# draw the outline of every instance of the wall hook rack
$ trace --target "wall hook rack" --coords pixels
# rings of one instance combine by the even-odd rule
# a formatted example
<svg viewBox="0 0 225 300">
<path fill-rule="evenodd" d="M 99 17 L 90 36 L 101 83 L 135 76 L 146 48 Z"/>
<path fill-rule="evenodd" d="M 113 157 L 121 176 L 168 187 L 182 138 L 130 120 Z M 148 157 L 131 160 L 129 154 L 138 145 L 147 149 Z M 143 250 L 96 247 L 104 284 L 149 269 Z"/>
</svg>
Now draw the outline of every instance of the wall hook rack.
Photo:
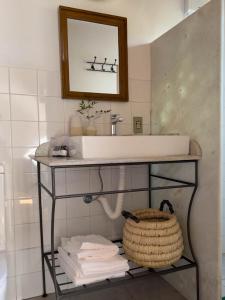
<svg viewBox="0 0 225 300">
<path fill-rule="evenodd" d="M 112 64 L 111 68 L 111 72 L 116 72 L 114 68 L 114 66 L 116 66 L 117 59 L 115 59 L 114 64 Z"/>
<path fill-rule="evenodd" d="M 98 57 L 94 56 L 94 60 L 91 66 L 91 68 L 94 72 L 95 70 L 95 63 L 97 58 Z"/>
<path fill-rule="evenodd" d="M 117 59 L 114 60 L 114 63 L 108 63 L 107 60 L 109 58 L 105 57 L 104 60 L 104 62 L 97 62 L 97 56 L 94 56 L 94 60 L 92 61 L 86 61 L 87 64 L 91 64 L 90 68 L 85 69 L 88 71 L 104 72 L 109 73 L 117 73 L 117 69 L 115 68 L 118 68 Z M 96 68 L 97 65 L 101 66 L 100 68 Z M 110 68 L 106 68 L 107 66 L 109 67 L 110 65 Z"/>
<path fill-rule="evenodd" d="M 105 58 L 104 63 L 102 65 L 102 71 L 105 72 L 106 71 L 104 67 L 106 63 L 107 59 L 108 58 Z"/>
</svg>

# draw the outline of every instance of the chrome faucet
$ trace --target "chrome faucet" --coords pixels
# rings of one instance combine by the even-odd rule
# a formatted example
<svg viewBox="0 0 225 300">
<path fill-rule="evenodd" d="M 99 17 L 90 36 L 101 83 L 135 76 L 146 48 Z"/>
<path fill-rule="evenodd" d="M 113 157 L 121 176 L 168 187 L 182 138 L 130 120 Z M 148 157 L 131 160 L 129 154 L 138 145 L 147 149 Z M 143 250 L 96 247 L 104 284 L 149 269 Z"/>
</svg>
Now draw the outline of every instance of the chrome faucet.
<svg viewBox="0 0 225 300">
<path fill-rule="evenodd" d="M 124 120 L 123 117 L 122 117 L 118 114 L 111 114 L 111 132 L 112 136 L 115 136 L 116 134 L 116 125 L 118 122 L 122 122 Z"/>
</svg>

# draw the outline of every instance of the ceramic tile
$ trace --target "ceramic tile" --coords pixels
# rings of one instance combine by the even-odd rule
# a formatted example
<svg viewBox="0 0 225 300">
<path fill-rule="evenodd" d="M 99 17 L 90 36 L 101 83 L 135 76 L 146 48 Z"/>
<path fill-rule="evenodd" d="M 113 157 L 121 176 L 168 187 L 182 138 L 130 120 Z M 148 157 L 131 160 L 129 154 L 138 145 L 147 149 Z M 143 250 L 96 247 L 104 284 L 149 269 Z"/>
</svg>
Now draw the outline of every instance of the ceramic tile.
<svg viewBox="0 0 225 300">
<path fill-rule="evenodd" d="M 37 216 L 36 215 L 38 212 L 38 208 L 37 199 L 33 198 L 24 198 L 22 199 L 18 199 L 14 200 L 15 214 L 15 224 L 24 224 L 33 223 L 37 220 Z"/>
<path fill-rule="evenodd" d="M 131 79 L 129 81 L 129 91 L 130 101 L 139 102 L 150 102 L 151 95 L 150 92 L 151 82 L 147 80 L 143 80 Z"/>
<path fill-rule="evenodd" d="M 148 207 L 148 192 L 138 192 L 136 193 L 132 193 L 127 201 L 125 201 L 124 208 L 130 211 L 132 211 L 138 209 L 144 209 Z"/>
<path fill-rule="evenodd" d="M 41 272 L 35 272 L 37 273 L 32 273 L 19 276 L 18 275 L 16 279 L 17 291 L 17 299 L 25 299 L 41 295 L 42 291 L 42 281 Z"/>
<path fill-rule="evenodd" d="M 117 126 L 117 135 L 133 135 L 133 127 L 131 123 L 127 123 L 121 122 L 123 123 L 118 123 Z"/>
<path fill-rule="evenodd" d="M 53 137 L 61 136 L 65 134 L 64 123 L 62 122 L 40 122 L 39 125 L 39 131 L 40 139 L 40 143 L 43 143 L 49 141 Z"/>
<path fill-rule="evenodd" d="M 0 93 L 9 93 L 9 71 L 7 67 L 0 67 Z"/>
<path fill-rule="evenodd" d="M 56 191 L 56 195 L 61 195 L 66 193 L 66 175 L 65 170 L 59 170 L 61 171 L 56 171 L 55 182 Z M 51 180 L 51 175 L 49 171 L 48 174 L 48 178 L 46 184 L 47 187 L 51 190 L 52 185 Z"/>
<path fill-rule="evenodd" d="M 15 263 L 15 252 L 13 251 L 7 251 L 5 254 L 5 259 L 7 271 L 6 270 L 7 276 L 8 277 L 16 276 L 15 275 L 16 271 L 15 273 L 16 268 Z"/>
<path fill-rule="evenodd" d="M 130 102 L 125 103 L 123 102 L 120 103 L 112 102 L 111 105 L 112 114 L 118 114 L 122 116 L 124 120 L 122 121 L 125 123 L 129 123 L 131 119 L 131 107 Z"/>
<path fill-rule="evenodd" d="M 14 277 L 9 277 L 7 278 L 6 289 L 6 294 L 3 299 L 6 300 L 13 300 L 17 299 L 16 290 L 16 278 Z"/>
<path fill-rule="evenodd" d="M 29 249 L 17 251 L 16 254 L 16 269 L 17 275 L 32 273 L 36 272 L 41 271 L 41 252 L 40 248 L 32 248 L 34 249 Z"/>
<path fill-rule="evenodd" d="M 46 270 L 46 289 L 48 294 L 56 292 L 55 291 L 55 289 L 53 283 L 52 278 L 48 270 Z"/>
<path fill-rule="evenodd" d="M 112 235 L 110 224 L 109 218 L 105 215 L 96 215 L 90 217 L 90 225 L 91 233 L 94 234 L 99 234 L 107 238 L 111 238 L 111 233 Z"/>
<path fill-rule="evenodd" d="M 16 250 L 20 250 L 25 249 L 39 247 L 40 245 L 40 230 L 39 225 L 38 223 L 34 223 L 32 224 L 27 224 L 19 225 L 15 225 L 15 242 Z"/>
<path fill-rule="evenodd" d="M 6 172 L 10 172 L 11 174 L 12 170 L 12 153 L 11 148 L 0 148 L 0 154 L 1 164 L 3 164 L 5 171 Z"/>
<path fill-rule="evenodd" d="M 63 219 L 65 220 L 55 220 L 54 232 L 55 248 L 57 248 L 61 243 L 61 237 L 67 237 L 67 220 Z M 50 221 L 45 223 L 44 224 L 44 241 L 45 245 L 47 245 L 50 247 L 48 248 L 50 251 L 51 233 L 51 225 Z"/>
<path fill-rule="evenodd" d="M 67 169 L 66 173 L 66 177 L 67 193 L 77 193 L 88 192 L 89 190 L 89 184 L 90 180 L 89 175 L 89 170 L 79 170 Z"/>
<path fill-rule="evenodd" d="M 106 124 L 110 124 L 111 121 L 110 117 L 111 119 L 111 113 L 109 112 L 110 113 L 105 113 L 99 116 L 96 120 L 96 124 L 100 124 L 104 123 Z M 111 104 L 110 102 L 106 102 L 100 101 L 102 102 L 97 102 L 95 106 L 97 112 L 98 111 L 102 111 L 100 110 L 106 111 L 111 110 Z"/>
<path fill-rule="evenodd" d="M 112 169 L 111 186 L 112 189 L 119 189 L 120 177 L 120 168 L 118 167 L 113 167 Z M 131 184 L 131 171 L 130 173 L 131 168 L 129 166 L 125 166 L 125 186 L 124 184 L 125 189 L 128 189 L 132 187 Z"/>
<path fill-rule="evenodd" d="M 0 121 L 0 143 L 1 147 L 11 147 L 11 131 L 10 122 L 8 121 Z"/>
<path fill-rule="evenodd" d="M 144 124 L 143 127 L 143 135 L 150 135 L 151 133 L 151 128 L 150 124 Z"/>
<path fill-rule="evenodd" d="M 34 147 L 38 146 L 39 142 L 38 126 L 38 122 L 29 122 L 17 121 L 13 121 L 12 124 L 12 143 L 14 147 Z"/>
<path fill-rule="evenodd" d="M 111 135 L 111 123 L 107 122 L 109 123 L 105 123 L 99 124 L 101 123 L 96 124 L 97 134 L 98 136 L 102 136 Z"/>
<path fill-rule="evenodd" d="M 128 54 L 129 74 L 129 78 L 143 80 L 150 80 L 150 44 L 145 44 L 147 45 L 142 45 L 128 48 Z"/>
<path fill-rule="evenodd" d="M 99 172 L 97 168 L 94 168 L 90 169 L 90 191 L 93 192 L 97 192 L 101 190 L 101 182 L 99 176 Z M 109 167 L 102 167 L 100 168 L 100 172 L 103 182 L 103 189 L 104 191 L 111 190 L 111 168 Z"/>
<path fill-rule="evenodd" d="M 59 97 L 61 96 L 60 87 L 61 87 L 60 78 L 60 73 L 56 71 L 38 71 L 38 95 L 42 96 L 46 96 Z"/>
<path fill-rule="evenodd" d="M 89 216 L 90 212 L 89 204 L 84 203 L 83 199 L 81 198 L 70 198 L 72 199 L 67 199 L 67 218 L 69 218 L 84 217 Z"/>
<path fill-rule="evenodd" d="M 38 113 L 37 98 L 36 96 L 16 95 L 11 95 L 11 116 L 12 120 L 31 121 L 38 121 Z"/>
<path fill-rule="evenodd" d="M 29 199 L 35 197 L 37 197 L 37 175 L 33 173 L 23 173 L 19 171 L 14 170 L 13 179 L 14 177 L 14 199 Z"/>
<path fill-rule="evenodd" d="M 10 101 L 9 94 L 0 94 L 0 120 L 10 120 Z"/>
<path fill-rule="evenodd" d="M 71 117 L 75 112 L 75 111 L 79 109 L 79 105 L 80 101 L 76 100 L 64 100 L 63 103 L 64 103 L 64 107 L 65 121 L 68 125 L 69 124 Z"/>
<path fill-rule="evenodd" d="M 100 202 L 98 201 L 93 201 L 93 202 L 89 204 L 90 210 L 90 216 L 97 215 L 105 215 L 105 212 Z M 109 197 L 110 196 L 106 196 L 107 200 Z"/>
<path fill-rule="evenodd" d="M 68 219 L 67 224 L 67 233 L 69 237 L 71 237 L 77 235 L 81 235 L 90 234 L 90 221 L 89 217 L 84 217 L 80 218 L 76 218 Z"/>
<path fill-rule="evenodd" d="M 12 172 L 11 174 L 8 170 L 8 174 L 6 171 L 5 176 L 5 196 L 6 200 L 9 200 L 13 198 L 13 179 Z"/>
<path fill-rule="evenodd" d="M 111 220 L 109 221 L 111 229 L 111 236 L 112 240 L 121 239 L 123 236 L 123 228 L 124 222 L 125 222 L 123 217 L 121 216 L 115 220 Z"/>
<path fill-rule="evenodd" d="M 13 94 L 35 95 L 37 95 L 37 75 L 36 71 L 31 69 L 27 69 L 11 68 L 10 71 L 10 92 Z"/>
<path fill-rule="evenodd" d="M 36 148 L 13 148 L 13 162 L 14 170 L 26 173 L 35 173 L 36 171 L 36 166 L 37 164 L 28 156 L 35 153 Z"/>
<path fill-rule="evenodd" d="M 148 187 L 148 170 L 147 166 L 139 166 L 135 167 L 131 167 L 131 183 L 133 188 L 144 188 Z"/>
<path fill-rule="evenodd" d="M 51 220 L 52 202 L 51 198 L 48 195 L 46 198 L 43 194 L 42 204 L 43 218 L 45 222 L 49 222 Z M 67 203 L 67 199 L 60 199 L 60 201 L 57 201 L 56 205 L 55 214 L 55 219 L 66 219 L 67 217 L 67 207 L 66 209 Z M 38 223 L 39 219 L 39 214 L 36 214 L 36 220 Z M 37 208 L 38 206 L 38 200 L 37 202 Z"/>
<path fill-rule="evenodd" d="M 132 111 L 132 117 L 142 117 L 143 119 L 143 124 L 150 124 L 150 103 L 134 103 L 134 101 L 131 105 Z"/>
<path fill-rule="evenodd" d="M 64 112 L 64 106 L 63 102 L 61 98 L 47 97 L 39 97 L 39 115 L 40 121 L 64 122 L 64 115 L 63 110 Z"/>
<path fill-rule="evenodd" d="M 15 241 L 14 222 L 14 204 L 12 200 L 6 200 L 5 203 L 5 221 L 6 239 L 6 247 L 7 251 L 14 251 L 15 247 Z"/>
<path fill-rule="evenodd" d="M 6 226 L 6 246 L 8 251 L 14 251 L 15 249 L 15 233 L 14 226 Z"/>
</svg>

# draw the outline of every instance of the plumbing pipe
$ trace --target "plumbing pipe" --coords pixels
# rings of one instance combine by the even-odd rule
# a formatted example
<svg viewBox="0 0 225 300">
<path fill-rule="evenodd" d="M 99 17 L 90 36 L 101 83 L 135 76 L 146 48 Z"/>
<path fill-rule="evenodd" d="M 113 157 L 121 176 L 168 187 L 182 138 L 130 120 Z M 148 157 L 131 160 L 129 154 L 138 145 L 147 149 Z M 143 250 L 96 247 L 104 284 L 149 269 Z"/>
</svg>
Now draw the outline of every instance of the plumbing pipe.
<svg viewBox="0 0 225 300">
<path fill-rule="evenodd" d="M 100 202 L 109 218 L 113 220 L 117 219 L 121 214 L 123 208 L 124 198 L 124 193 L 118 193 L 117 195 L 116 206 L 114 211 L 113 211 L 108 202 L 107 198 L 106 198 L 102 196 L 98 197 L 98 199 L 96 199 Z M 119 179 L 118 190 L 124 190 L 125 188 L 125 166 L 120 166 L 119 169 Z"/>
</svg>

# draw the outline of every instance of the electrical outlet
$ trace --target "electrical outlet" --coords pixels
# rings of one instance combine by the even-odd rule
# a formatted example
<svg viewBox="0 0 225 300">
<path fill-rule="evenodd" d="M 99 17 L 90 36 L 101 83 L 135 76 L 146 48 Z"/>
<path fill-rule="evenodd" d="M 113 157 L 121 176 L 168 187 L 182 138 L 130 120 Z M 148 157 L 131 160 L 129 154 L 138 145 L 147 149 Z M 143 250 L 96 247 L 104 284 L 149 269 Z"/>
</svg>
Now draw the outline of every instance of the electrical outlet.
<svg viewBox="0 0 225 300">
<path fill-rule="evenodd" d="M 133 117 L 133 130 L 134 134 L 142 134 L 143 132 L 143 118 L 141 117 Z"/>
</svg>

